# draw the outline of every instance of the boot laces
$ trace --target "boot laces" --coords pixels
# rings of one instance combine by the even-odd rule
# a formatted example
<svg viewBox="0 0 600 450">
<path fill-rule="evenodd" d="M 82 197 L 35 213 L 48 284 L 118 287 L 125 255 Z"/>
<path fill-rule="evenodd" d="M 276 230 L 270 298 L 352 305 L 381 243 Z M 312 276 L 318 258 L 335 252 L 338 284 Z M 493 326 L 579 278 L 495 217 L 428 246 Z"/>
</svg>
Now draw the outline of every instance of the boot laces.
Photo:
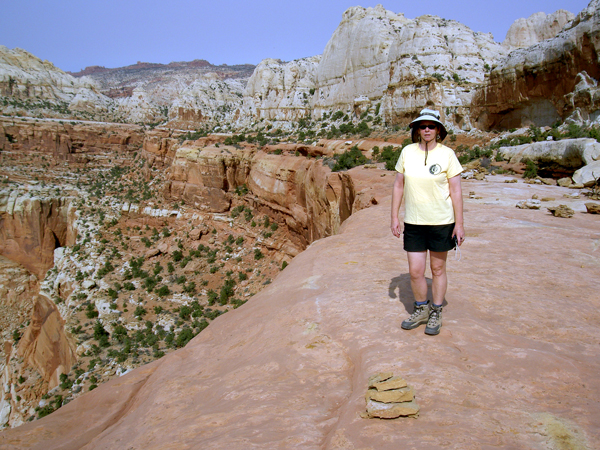
<svg viewBox="0 0 600 450">
<path fill-rule="evenodd" d="M 421 315 L 422 315 L 423 311 L 427 305 L 415 305 L 414 311 L 408 319 L 412 321 L 416 319 Z"/>
<path fill-rule="evenodd" d="M 440 321 L 440 317 L 442 310 L 441 308 L 433 308 L 432 306 L 430 313 L 429 320 L 429 324 L 434 325 L 435 325 Z"/>
</svg>

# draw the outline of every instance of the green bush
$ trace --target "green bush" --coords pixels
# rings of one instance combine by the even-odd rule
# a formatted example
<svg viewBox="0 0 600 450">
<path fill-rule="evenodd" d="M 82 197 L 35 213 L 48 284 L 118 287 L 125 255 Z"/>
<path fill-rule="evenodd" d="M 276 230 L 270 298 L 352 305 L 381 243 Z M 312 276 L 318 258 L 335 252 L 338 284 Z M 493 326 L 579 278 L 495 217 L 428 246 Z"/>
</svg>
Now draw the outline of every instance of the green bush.
<svg viewBox="0 0 600 450">
<path fill-rule="evenodd" d="M 401 153 L 403 147 L 395 147 L 390 145 L 384 147 L 381 152 L 377 155 L 376 160 L 379 162 L 385 162 L 385 166 L 386 170 L 394 170 L 397 162 Z"/>
<path fill-rule="evenodd" d="M 336 162 L 332 169 L 333 172 L 337 172 L 343 170 L 347 170 L 354 167 L 367 163 L 368 161 L 367 159 L 358 148 L 359 147 L 355 145 L 350 149 L 344 152 L 343 154 L 334 156 Z"/>
<path fill-rule="evenodd" d="M 529 179 L 536 178 L 537 176 L 537 166 L 532 160 L 528 159 L 527 159 L 523 161 L 526 165 L 525 172 L 524 170 L 523 176 L 524 178 Z"/>
<path fill-rule="evenodd" d="M 157 295 L 158 295 L 161 297 L 165 297 L 171 294 L 171 292 L 167 286 L 166 285 L 162 285 L 158 290 L 156 290 Z"/>
</svg>

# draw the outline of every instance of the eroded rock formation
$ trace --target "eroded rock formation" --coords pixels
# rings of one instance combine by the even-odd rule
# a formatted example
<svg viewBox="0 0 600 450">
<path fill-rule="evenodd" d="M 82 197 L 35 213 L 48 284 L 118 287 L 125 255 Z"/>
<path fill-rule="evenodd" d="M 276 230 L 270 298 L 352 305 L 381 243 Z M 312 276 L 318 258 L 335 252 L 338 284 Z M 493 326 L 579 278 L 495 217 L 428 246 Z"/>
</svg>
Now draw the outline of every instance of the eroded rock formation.
<svg viewBox="0 0 600 450">
<path fill-rule="evenodd" d="M 117 153 L 137 150 L 141 148 L 144 138 L 144 128 L 134 125 L 127 125 L 110 123 L 62 122 L 49 120 L 19 119 L 0 117 L 0 150 L 16 152 L 23 155 L 33 151 L 47 154 L 58 160 L 64 160 L 76 162 L 87 162 L 86 155 L 103 152 L 113 152 Z"/>
<path fill-rule="evenodd" d="M 54 251 L 57 247 L 75 245 L 76 230 L 72 228 L 73 218 L 75 211 L 71 206 L 71 199 L 65 198 L 37 198 L 23 195 L 18 191 L 11 191 L 5 190 L 0 192 L 0 254 L 20 263 L 40 279 L 44 278 L 46 271 L 53 266 Z"/>
<path fill-rule="evenodd" d="M 547 14 L 543 12 L 534 13 L 530 17 L 517 19 L 510 27 L 502 44 L 510 49 L 528 47 L 532 46 L 546 39 L 554 38 L 563 28 L 567 24 L 575 18 L 574 14 L 568 11 L 561 9 L 551 14 Z"/>
<path fill-rule="evenodd" d="M 533 125 L 538 126 L 547 126 L 567 118 L 572 115 L 589 123 L 597 120 L 600 106 L 596 80 L 600 79 L 600 1 L 592 0 L 587 8 L 580 12 L 557 36 L 530 47 L 515 50 L 490 73 L 489 79 L 473 98 L 472 114 L 479 129 L 497 128 L 504 129 Z"/>
<path fill-rule="evenodd" d="M 171 169 L 170 182 L 166 185 L 165 198 L 181 199 L 199 209 L 214 212 L 223 212 L 230 209 L 236 190 L 245 185 L 249 191 L 252 205 L 280 222 L 286 223 L 297 246 L 296 253 L 315 240 L 336 233 L 341 223 L 352 214 L 355 192 L 351 177 L 344 173 L 333 173 L 319 161 L 300 156 L 267 154 L 252 147 L 238 149 L 232 146 L 202 147 L 189 143 L 177 150 Z"/>
</svg>

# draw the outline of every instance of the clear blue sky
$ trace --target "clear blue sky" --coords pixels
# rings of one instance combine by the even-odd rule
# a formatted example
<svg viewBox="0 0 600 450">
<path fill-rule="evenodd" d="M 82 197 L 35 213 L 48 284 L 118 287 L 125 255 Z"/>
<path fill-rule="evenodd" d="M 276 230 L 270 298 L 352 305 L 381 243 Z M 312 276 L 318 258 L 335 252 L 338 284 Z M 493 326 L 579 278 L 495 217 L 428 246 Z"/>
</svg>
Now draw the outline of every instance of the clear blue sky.
<svg viewBox="0 0 600 450">
<path fill-rule="evenodd" d="M 265 0 L 249 1 L 227 0 L 101 0 L 4 0 L 0 10 L 0 45 L 22 48 L 42 59 L 49 60 L 64 71 L 78 71 L 90 65 L 117 67 L 133 64 L 138 61 L 163 63 L 204 59 L 214 64 L 256 64 L 266 58 L 278 58 L 285 61 L 321 54 L 341 19 L 342 13 L 350 6 L 374 6 L 380 2 L 387 9 L 412 19 L 423 14 L 433 14 L 463 23 L 475 31 L 492 32 L 497 42 L 504 40 L 507 30 L 514 20 L 540 11 L 551 13 L 559 9 L 566 9 L 576 14 L 589 4 L 588 0 L 509 0 L 501 1 L 477 0 L 449 1 L 429 0 L 416 1 L 320 0 Z"/>
</svg>

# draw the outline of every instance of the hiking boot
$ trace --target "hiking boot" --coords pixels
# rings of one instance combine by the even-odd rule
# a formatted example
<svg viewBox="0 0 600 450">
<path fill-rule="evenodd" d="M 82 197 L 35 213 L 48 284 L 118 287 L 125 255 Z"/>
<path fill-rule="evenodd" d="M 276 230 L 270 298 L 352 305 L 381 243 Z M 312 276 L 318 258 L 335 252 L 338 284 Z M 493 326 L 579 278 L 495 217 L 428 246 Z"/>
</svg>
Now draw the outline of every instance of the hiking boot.
<svg viewBox="0 0 600 450">
<path fill-rule="evenodd" d="M 409 318 L 403 321 L 401 325 L 401 329 L 410 330 L 428 322 L 429 317 L 430 313 L 430 308 L 429 303 L 422 305 L 418 305 L 415 301 L 414 306 L 414 311 Z"/>
<path fill-rule="evenodd" d="M 427 325 L 425 329 L 425 334 L 431 335 L 435 335 L 439 334 L 442 324 L 442 305 L 438 306 L 432 304 L 430 309 L 429 318 L 427 322 Z"/>
</svg>

